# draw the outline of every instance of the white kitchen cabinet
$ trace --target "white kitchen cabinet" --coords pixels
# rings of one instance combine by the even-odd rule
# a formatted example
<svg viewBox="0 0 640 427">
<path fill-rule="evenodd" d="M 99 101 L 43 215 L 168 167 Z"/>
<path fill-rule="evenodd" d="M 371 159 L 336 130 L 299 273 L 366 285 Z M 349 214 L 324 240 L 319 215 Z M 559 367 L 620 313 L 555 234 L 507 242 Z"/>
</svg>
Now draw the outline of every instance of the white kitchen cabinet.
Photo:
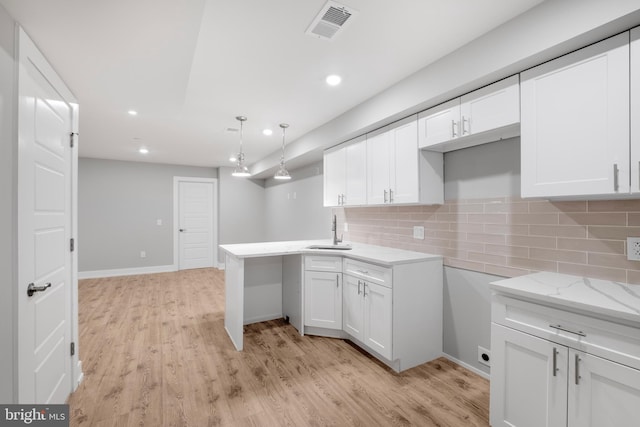
<svg viewBox="0 0 640 427">
<path fill-rule="evenodd" d="M 380 129 L 367 135 L 367 204 L 371 205 L 420 203 L 429 204 L 443 204 L 443 183 L 442 179 L 443 165 L 442 153 L 435 153 L 421 152 L 418 148 L 418 141 L 416 116 L 412 116 Z"/>
<path fill-rule="evenodd" d="M 352 275 L 344 274 L 343 277 L 343 330 L 351 336 L 361 341 L 364 341 L 364 300 L 362 291 L 363 285 L 362 280 Z"/>
<path fill-rule="evenodd" d="M 364 136 L 338 146 L 331 150 L 327 150 L 324 155 L 324 206 L 354 206 L 366 204 L 366 142 Z"/>
<path fill-rule="evenodd" d="M 634 118 L 631 122 L 631 133 L 630 138 L 631 144 L 630 157 L 630 180 L 632 193 L 640 193 L 640 120 L 637 119 L 640 117 L 640 27 L 636 27 L 631 30 L 630 35 L 630 62 L 631 75 L 630 84 L 630 117 Z"/>
<path fill-rule="evenodd" d="M 581 49 L 521 73 L 521 193 L 523 197 L 568 197 L 602 195 L 606 196 L 629 193 L 630 114 L 629 110 L 630 72 L 629 32 L 627 32 Z"/>
<path fill-rule="evenodd" d="M 305 326 L 337 330 L 342 330 L 342 274 L 341 270 L 342 262 L 341 257 L 323 256 L 305 256 L 304 289 L 304 322 Z"/>
<path fill-rule="evenodd" d="M 418 115 L 419 135 L 419 148 L 444 152 L 468 147 L 501 139 L 509 138 L 519 134 L 520 110 L 519 85 L 518 75 L 515 75 L 424 111 Z"/>
<path fill-rule="evenodd" d="M 640 417 L 640 335 L 637 328 L 606 320 L 500 295 L 494 295 L 492 306 L 491 346 L 492 350 L 490 418 L 492 427 L 507 426 L 515 427 L 540 426 L 557 427 L 618 426 L 635 425 Z M 539 286 L 546 286 L 542 281 Z"/>
</svg>

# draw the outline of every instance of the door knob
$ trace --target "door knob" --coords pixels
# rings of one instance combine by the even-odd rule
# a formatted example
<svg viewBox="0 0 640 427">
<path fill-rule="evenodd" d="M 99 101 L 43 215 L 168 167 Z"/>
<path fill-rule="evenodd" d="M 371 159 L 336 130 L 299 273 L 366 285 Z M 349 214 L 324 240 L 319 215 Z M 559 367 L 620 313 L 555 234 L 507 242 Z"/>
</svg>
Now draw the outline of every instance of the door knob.
<svg viewBox="0 0 640 427">
<path fill-rule="evenodd" d="M 188 230 L 180 228 L 179 231 L 180 232 L 184 232 Z"/>
<path fill-rule="evenodd" d="M 47 288 L 51 287 L 51 283 L 47 283 L 46 285 L 38 287 L 33 284 L 35 283 L 30 283 L 28 286 L 27 293 L 30 298 L 36 292 L 42 292 L 46 290 Z"/>
</svg>

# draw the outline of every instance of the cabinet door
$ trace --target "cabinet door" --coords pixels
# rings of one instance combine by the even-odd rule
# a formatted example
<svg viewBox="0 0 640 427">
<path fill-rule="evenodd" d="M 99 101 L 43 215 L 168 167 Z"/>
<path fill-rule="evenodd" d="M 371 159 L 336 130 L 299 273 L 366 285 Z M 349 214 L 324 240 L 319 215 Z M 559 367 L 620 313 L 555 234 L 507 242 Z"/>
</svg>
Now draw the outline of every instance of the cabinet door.
<svg viewBox="0 0 640 427">
<path fill-rule="evenodd" d="M 419 115 L 419 147 L 424 148 L 456 138 L 460 136 L 459 128 L 460 114 L 460 98 L 457 98 L 437 106 L 423 112 Z"/>
<path fill-rule="evenodd" d="M 568 348 L 497 324 L 491 323 L 491 340 L 492 358 L 490 392 L 490 424 L 494 427 L 553 427 L 566 426 L 567 385 L 568 371 Z"/>
<path fill-rule="evenodd" d="M 640 371 L 605 359 L 571 349 L 569 353 L 568 426 L 573 427 L 610 426 L 628 426 L 637 425 L 640 421 Z"/>
<path fill-rule="evenodd" d="M 392 359 L 392 289 L 368 282 L 364 285 L 364 343 L 379 354 L 388 359 Z"/>
<path fill-rule="evenodd" d="M 310 326 L 342 330 L 342 274 L 310 271 L 305 271 L 305 325 Z"/>
<path fill-rule="evenodd" d="M 364 141 L 349 145 L 345 148 L 346 152 L 346 172 L 345 197 L 344 204 L 352 206 L 355 205 L 365 205 L 367 202 L 367 150 L 366 141 Z"/>
<path fill-rule="evenodd" d="M 500 81 L 466 95 L 461 98 L 460 110 L 461 120 L 460 130 L 461 136 L 479 133 L 518 123 L 520 119 L 519 79 L 517 75 Z"/>
<path fill-rule="evenodd" d="M 521 192 L 523 197 L 552 196 L 571 196 L 628 193 L 629 187 L 629 33 L 624 33 L 521 73 Z"/>
<path fill-rule="evenodd" d="M 390 151 L 392 134 L 389 132 L 382 132 L 367 138 L 367 204 L 385 204 L 389 202 L 389 197 L 388 193 L 390 186 L 390 170 L 391 166 L 390 157 Z"/>
<path fill-rule="evenodd" d="M 414 203 L 419 202 L 419 156 L 417 128 L 417 121 L 414 119 L 407 123 L 393 129 L 392 132 L 392 146 L 390 151 L 391 157 L 389 160 L 392 164 L 390 172 L 390 182 L 389 203 Z"/>
<path fill-rule="evenodd" d="M 325 153 L 324 156 L 324 206 L 339 206 L 342 202 L 342 196 L 345 192 L 346 153 L 345 149 L 337 149 L 337 150 Z"/>
<path fill-rule="evenodd" d="M 630 67 L 631 71 L 631 78 L 630 82 L 631 88 L 630 94 L 631 98 L 631 117 L 635 119 L 631 121 L 631 149 L 630 153 L 631 157 L 630 167 L 631 175 L 631 192 L 636 193 L 640 193 L 640 120 L 637 119 L 640 117 L 640 26 L 631 30 L 631 48 L 630 57 L 631 63 Z"/>
<path fill-rule="evenodd" d="M 364 341 L 363 328 L 364 315 L 363 296 L 363 281 L 352 276 L 348 275 L 344 275 L 343 290 L 343 330 L 347 333 L 360 341 Z"/>
</svg>

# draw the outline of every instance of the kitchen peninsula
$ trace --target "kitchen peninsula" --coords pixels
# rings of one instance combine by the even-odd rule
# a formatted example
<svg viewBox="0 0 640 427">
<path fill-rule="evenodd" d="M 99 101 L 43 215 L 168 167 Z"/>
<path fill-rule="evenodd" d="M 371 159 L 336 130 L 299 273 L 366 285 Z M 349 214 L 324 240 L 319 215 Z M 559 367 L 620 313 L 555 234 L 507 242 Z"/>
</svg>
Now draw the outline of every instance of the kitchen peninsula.
<svg viewBox="0 0 640 427">
<path fill-rule="evenodd" d="M 243 325 L 285 317 L 301 334 L 321 335 L 349 339 L 397 371 L 404 370 L 440 356 L 442 352 L 442 260 L 440 256 L 385 247 L 354 243 L 348 249 L 312 249 L 311 246 L 332 246 L 329 240 L 311 240 L 220 245 L 225 254 L 225 328 L 237 351 L 243 350 Z"/>
</svg>

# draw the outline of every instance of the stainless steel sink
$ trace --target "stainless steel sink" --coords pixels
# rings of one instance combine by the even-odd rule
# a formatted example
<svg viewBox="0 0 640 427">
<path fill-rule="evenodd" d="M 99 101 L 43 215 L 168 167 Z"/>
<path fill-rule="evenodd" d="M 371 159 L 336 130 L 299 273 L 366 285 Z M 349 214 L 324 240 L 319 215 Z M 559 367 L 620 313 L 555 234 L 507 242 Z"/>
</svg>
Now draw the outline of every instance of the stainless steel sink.
<svg viewBox="0 0 640 427">
<path fill-rule="evenodd" d="M 353 248 L 349 245 L 333 245 L 329 244 L 323 245 L 324 244 L 319 244 L 317 245 L 311 245 L 307 247 L 307 249 L 311 249 L 332 250 L 350 250 Z"/>
</svg>

